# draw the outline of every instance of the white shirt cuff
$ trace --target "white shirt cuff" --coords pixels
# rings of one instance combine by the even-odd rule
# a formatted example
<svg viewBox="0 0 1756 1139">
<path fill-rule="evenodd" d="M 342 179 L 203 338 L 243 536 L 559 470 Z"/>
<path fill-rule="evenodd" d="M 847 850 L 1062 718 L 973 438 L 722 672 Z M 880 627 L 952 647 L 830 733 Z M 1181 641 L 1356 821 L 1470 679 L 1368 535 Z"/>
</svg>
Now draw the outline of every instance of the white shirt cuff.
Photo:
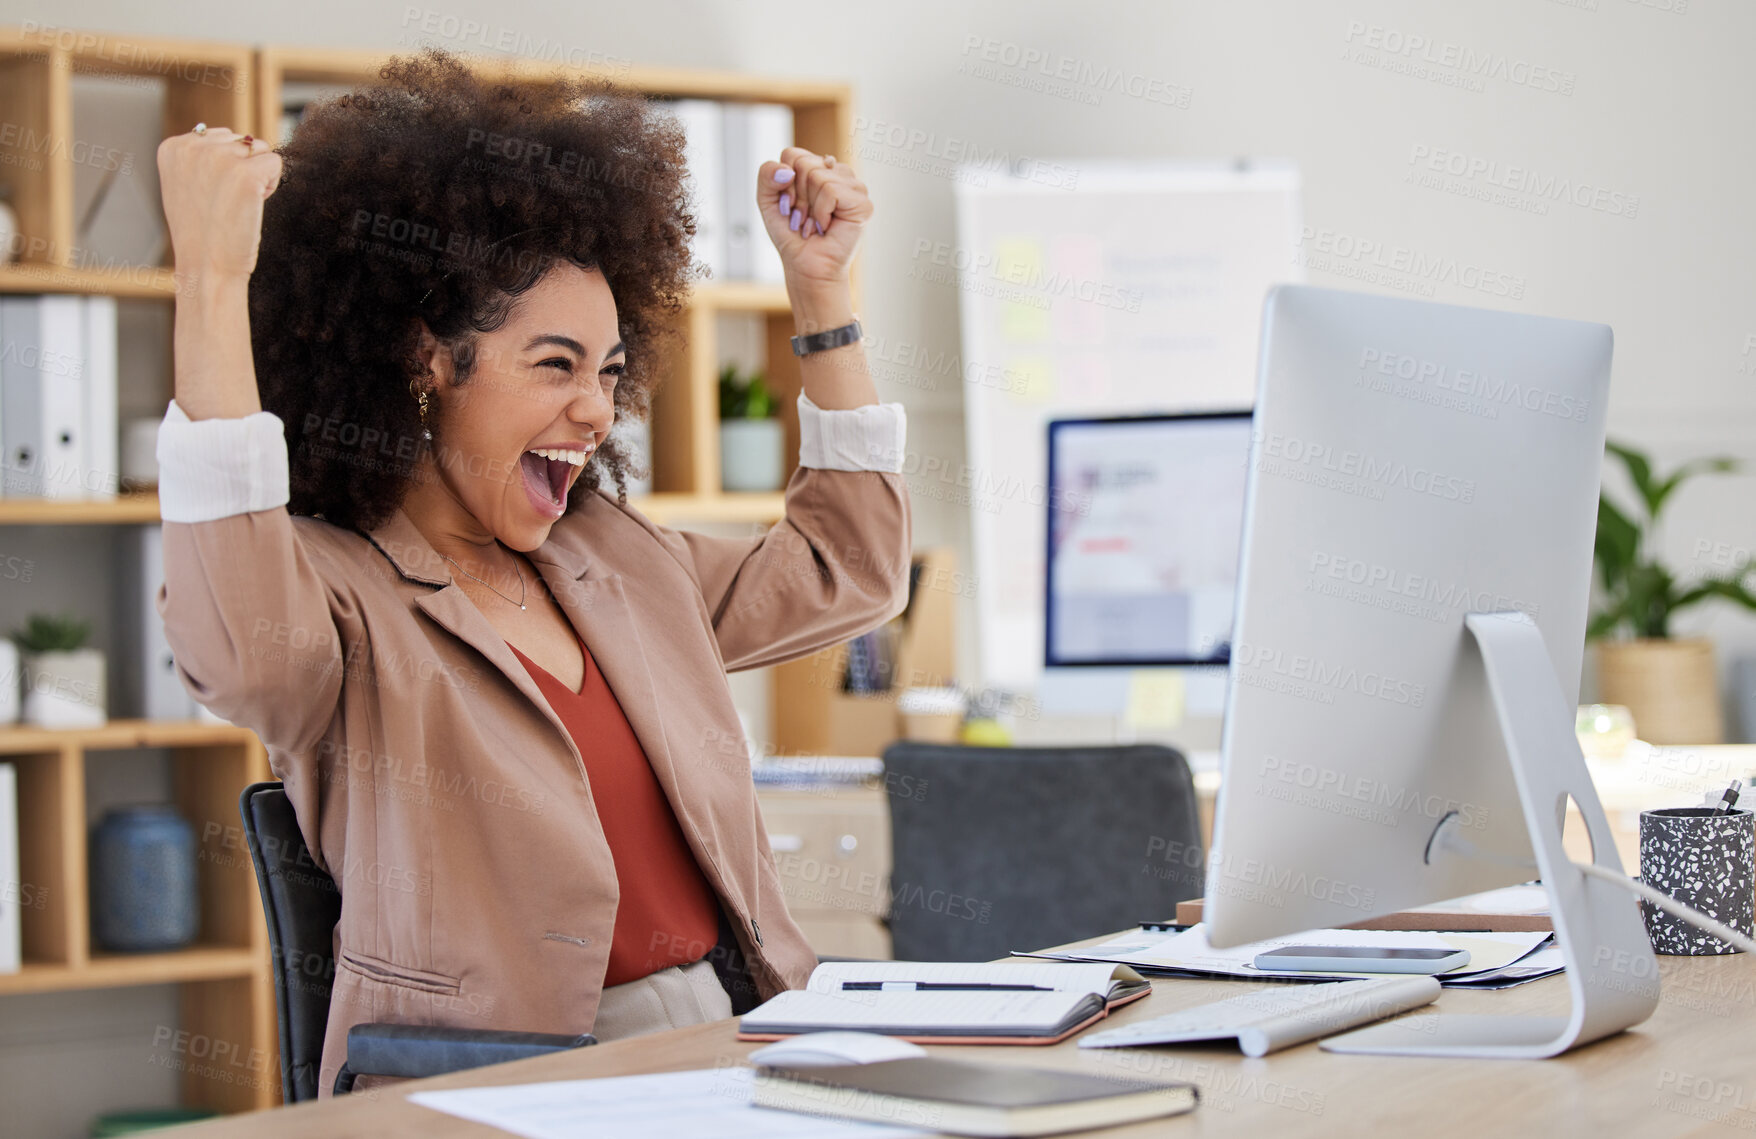
<svg viewBox="0 0 1756 1139">
<path fill-rule="evenodd" d="M 203 522 L 283 506 L 289 502 L 289 461 L 282 420 L 265 410 L 239 418 L 211 418 L 192 422 L 173 399 L 159 430 L 156 452 L 159 464 L 160 515 L 164 521 L 187 523 Z"/>
<path fill-rule="evenodd" d="M 902 469 L 906 431 L 906 415 L 901 403 L 871 404 L 852 409 L 822 410 L 802 392 L 797 400 L 800 429 L 800 465 L 809 468 L 849 471 L 875 471 L 900 473 Z"/>
</svg>

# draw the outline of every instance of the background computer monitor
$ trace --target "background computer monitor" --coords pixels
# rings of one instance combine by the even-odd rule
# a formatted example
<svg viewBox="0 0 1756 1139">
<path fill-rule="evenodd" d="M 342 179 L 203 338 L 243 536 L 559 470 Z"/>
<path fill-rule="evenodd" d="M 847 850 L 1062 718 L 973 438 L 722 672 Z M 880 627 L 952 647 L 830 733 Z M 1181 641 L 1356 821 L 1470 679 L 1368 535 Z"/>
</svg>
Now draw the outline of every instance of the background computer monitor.
<svg viewBox="0 0 1756 1139">
<path fill-rule="evenodd" d="M 1463 620 L 1472 611 L 1521 611 L 1535 620 L 1559 686 L 1552 715 L 1566 721 L 1561 743 L 1569 745 L 1585 634 L 1611 351 L 1607 326 L 1300 286 L 1280 286 L 1266 303 L 1223 748 L 1224 773 L 1206 887 L 1206 916 L 1214 943 L 1232 945 L 1308 929 L 1332 927 L 1533 877 L 1529 832 L 1477 647 Z M 1482 857 L 1426 859 L 1435 828 L 1451 813 Z"/>
<path fill-rule="evenodd" d="M 1048 436 L 1048 512 L 1045 599 L 1045 664 L 1049 667 L 1223 665 L 1230 647 L 1251 426 L 1248 410 L 1202 413 L 1051 421 Z"/>
</svg>

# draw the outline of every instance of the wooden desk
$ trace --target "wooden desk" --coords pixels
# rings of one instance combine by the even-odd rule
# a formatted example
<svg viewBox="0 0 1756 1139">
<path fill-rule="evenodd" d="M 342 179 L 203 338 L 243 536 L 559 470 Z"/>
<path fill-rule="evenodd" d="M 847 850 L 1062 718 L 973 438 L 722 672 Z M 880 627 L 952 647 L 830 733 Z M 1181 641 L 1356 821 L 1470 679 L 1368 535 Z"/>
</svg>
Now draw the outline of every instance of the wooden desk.
<svg viewBox="0 0 1756 1139">
<path fill-rule="evenodd" d="M 1084 1135 L 1147 1137 L 1396 1135 L 1477 1139 L 1508 1135 L 1617 1137 L 1731 1135 L 1756 1130 L 1756 961 L 1741 956 L 1660 959 L 1665 996 L 1652 1019 L 1628 1032 L 1550 1061 L 1445 1060 L 1332 1055 L 1309 1043 L 1252 1061 L 1231 1048 L 1179 1047 L 1080 1051 L 1071 1040 L 1055 1047 L 942 1047 L 933 1050 L 958 1057 L 1141 1077 L 1190 1080 L 1201 1088 L 1202 1104 L 1190 1115 Z M 186 1139 L 358 1136 L 376 1139 L 488 1139 L 505 1133 L 405 1102 L 408 1091 L 623 1075 L 737 1064 L 758 1045 L 737 1043 L 731 1020 L 365 1092 L 335 1100 L 231 1117 L 162 1133 Z M 1568 997 L 1558 976 L 1502 992 L 1445 991 L 1435 1006 L 1445 1012 L 1560 1014 Z M 1114 1026 L 1235 994 L 1253 983 L 1159 979 L 1151 996 L 1117 1013 Z"/>
</svg>

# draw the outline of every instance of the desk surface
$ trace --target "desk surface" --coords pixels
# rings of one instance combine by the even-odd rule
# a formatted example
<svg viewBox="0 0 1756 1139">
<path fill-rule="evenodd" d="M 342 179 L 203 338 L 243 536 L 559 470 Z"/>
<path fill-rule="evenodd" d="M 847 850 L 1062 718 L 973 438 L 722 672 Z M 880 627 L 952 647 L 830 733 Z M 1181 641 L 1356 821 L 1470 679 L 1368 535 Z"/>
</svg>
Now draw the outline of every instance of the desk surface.
<svg viewBox="0 0 1756 1139">
<path fill-rule="evenodd" d="M 1252 1060 L 1229 1048 L 1179 1046 L 1148 1049 L 1079 1050 L 1072 1040 L 1053 1047 L 941 1046 L 932 1051 L 968 1058 L 1151 1078 L 1191 1080 L 1201 1088 L 1202 1105 L 1189 1116 L 1085 1134 L 1111 1136 L 1332 1136 L 1340 1133 L 1483 1137 L 1518 1134 L 1558 1139 L 1563 1136 L 1709 1136 L 1756 1132 L 1756 960 L 1738 955 L 1706 958 L 1660 957 L 1664 997 L 1652 1018 L 1630 1031 L 1550 1061 L 1447 1060 L 1333 1055 L 1310 1043 Z M 384 1087 L 331 1100 L 216 1120 L 163 1133 L 189 1139 L 355 1136 L 420 1139 L 489 1139 L 506 1133 L 405 1102 L 409 1091 L 623 1075 L 737 1064 L 758 1045 L 735 1041 L 735 1021 L 729 1020 L 454 1075 Z M 1452 1013 L 1562 1014 L 1568 1001 L 1564 979 L 1556 977 L 1499 992 L 1444 991 L 1435 1008 Z M 1158 979 L 1150 996 L 1118 1012 L 1107 1028 L 1220 998 L 1253 987 L 1251 982 Z"/>
</svg>

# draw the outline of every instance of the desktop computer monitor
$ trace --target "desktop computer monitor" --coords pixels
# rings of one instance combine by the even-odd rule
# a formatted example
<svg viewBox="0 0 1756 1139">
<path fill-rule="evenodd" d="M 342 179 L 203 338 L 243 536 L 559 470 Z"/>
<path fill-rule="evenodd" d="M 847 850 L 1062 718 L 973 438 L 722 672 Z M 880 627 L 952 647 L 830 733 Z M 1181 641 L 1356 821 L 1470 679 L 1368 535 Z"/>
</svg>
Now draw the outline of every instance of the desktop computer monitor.
<svg viewBox="0 0 1756 1139">
<path fill-rule="evenodd" d="M 1045 598 L 1045 663 L 1046 667 L 1132 667 L 1225 664 L 1231 639 L 1251 426 L 1249 410 L 1051 421 L 1048 438 L 1048 511 Z"/>
<path fill-rule="evenodd" d="M 1584 645 L 1611 354 L 1611 329 L 1602 325 L 1300 286 L 1271 289 L 1265 311 L 1222 750 L 1223 773 L 1203 910 L 1212 943 L 1223 947 L 1367 918 L 1543 876 L 1575 986 L 1574 954 L 1591 942 L 1646 941 L 1633 900 L 1577 873 L 1560 851 L 1560 813 L 1571 794 L 1587 817 L 1599 864 L 1621 868 L 1572 731 Z M 1488 1030 L 1473 1050 L 1444 1032 L 1406 1050 L 1458 1055 L 1548 1055 L 1594 1035 L 1590 1025 Z M 1615 1015 L 1638 1022 L 1644 989 Z"/>
</svg>

